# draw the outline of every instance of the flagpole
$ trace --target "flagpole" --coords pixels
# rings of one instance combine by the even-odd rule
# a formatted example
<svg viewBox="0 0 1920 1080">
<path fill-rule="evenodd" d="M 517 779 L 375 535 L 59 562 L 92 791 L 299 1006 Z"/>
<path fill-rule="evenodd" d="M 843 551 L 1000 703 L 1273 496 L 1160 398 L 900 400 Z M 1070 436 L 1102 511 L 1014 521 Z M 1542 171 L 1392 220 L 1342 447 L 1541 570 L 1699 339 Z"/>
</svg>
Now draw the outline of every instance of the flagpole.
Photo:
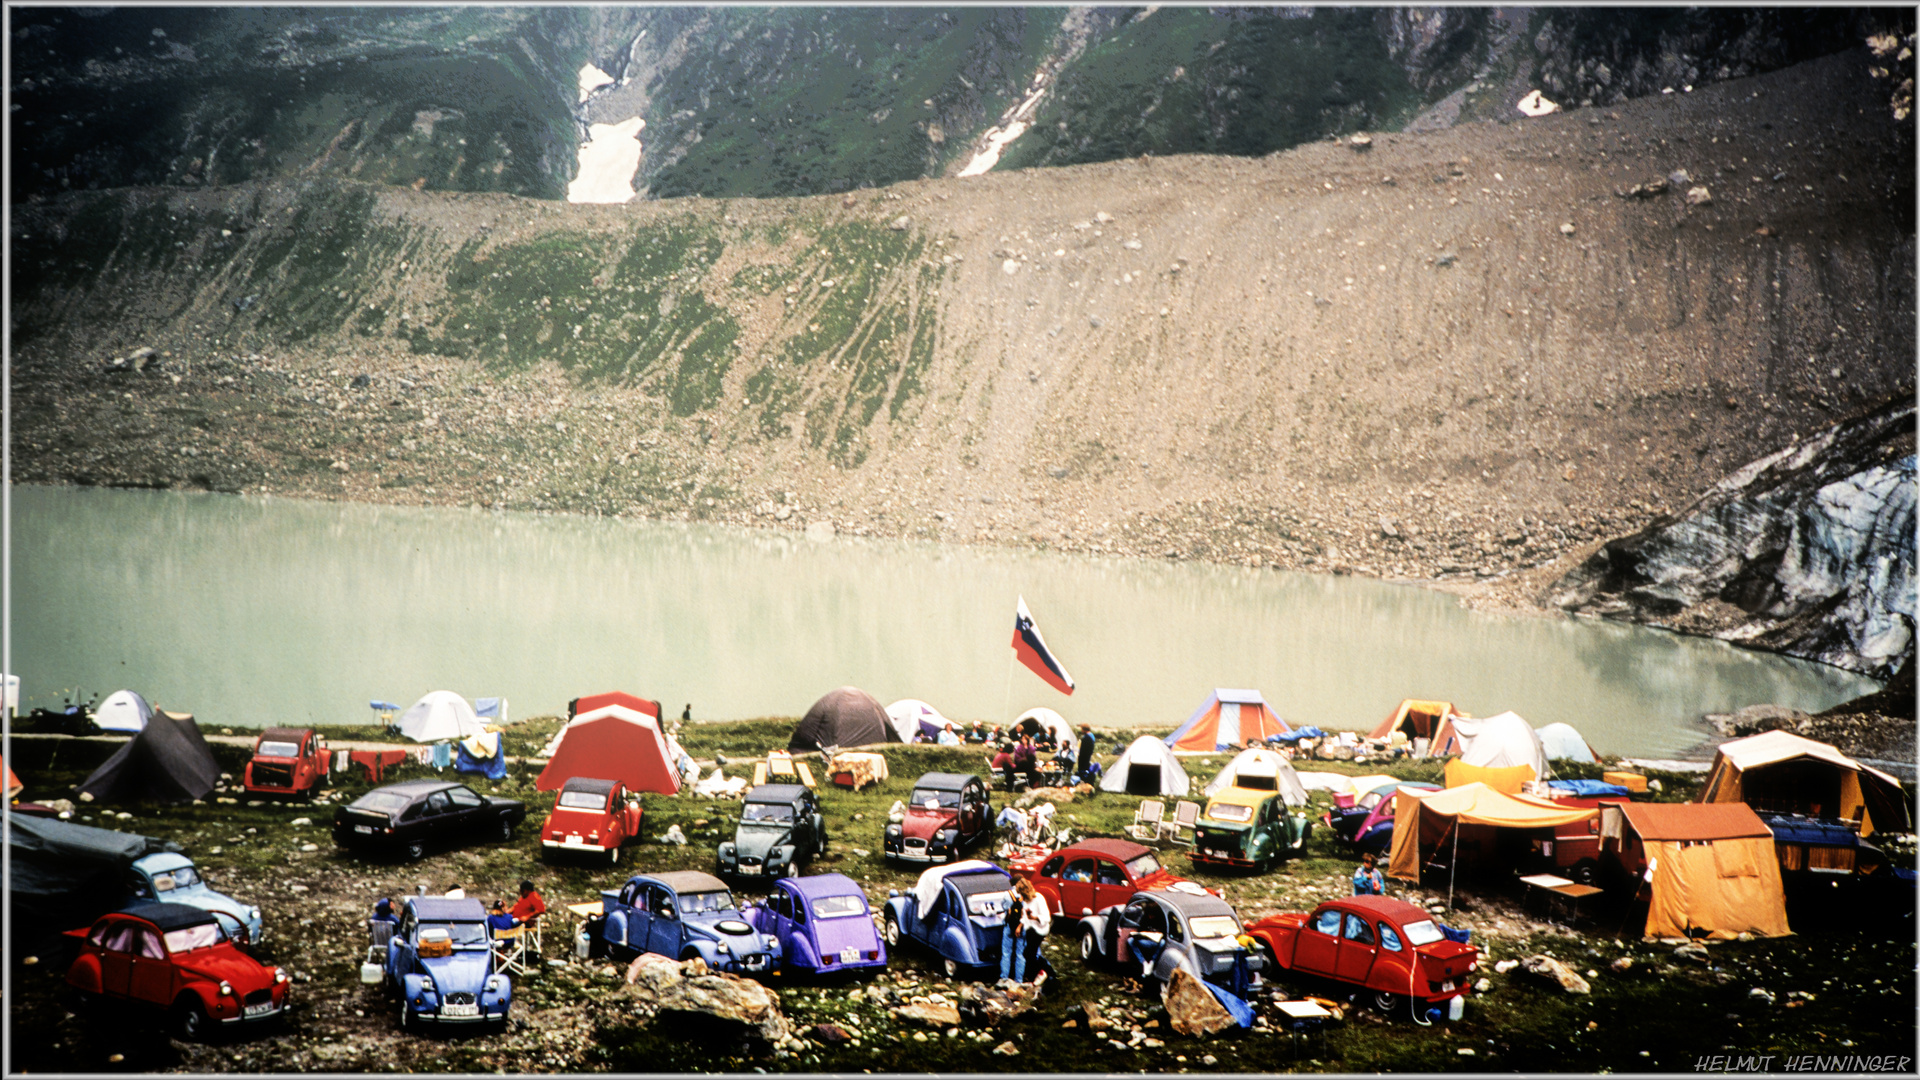
<svg viewBox="0 0 1920 1080">
<path fill-rule="evenodd" d="M 1015 656 L 1010 647 L 1008 672 L 1005 697 L 1003 701 L 1003 716 L 1010 711 L 1011 689 L 1011 681 L 1014 670 Z"/>
</svg>

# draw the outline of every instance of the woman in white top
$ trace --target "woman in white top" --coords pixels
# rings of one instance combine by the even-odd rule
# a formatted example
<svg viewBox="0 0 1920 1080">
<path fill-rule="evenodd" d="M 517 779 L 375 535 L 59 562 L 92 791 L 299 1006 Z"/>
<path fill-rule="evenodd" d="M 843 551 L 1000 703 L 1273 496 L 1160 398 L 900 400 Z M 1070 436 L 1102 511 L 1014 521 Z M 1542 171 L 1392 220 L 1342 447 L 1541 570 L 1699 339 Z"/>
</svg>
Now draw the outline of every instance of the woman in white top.
<svg viewBox="0 0 1920 1080">
<path fill-rule="evenodd" d="M 1051 931 L 1051 916 L 1047 902 L 1037 894 L 1029 879 L 1021 878 L 1016 885 L 1016 891 L 1021 896 L 1023 908 L 1019 924 L 1020 933 L 1013 965 L 1013 979 L 1018 982 L 1025 982 L 1025 971 L 1029 955 L 1036 955 L 1044 938 Z"/>
</svg>

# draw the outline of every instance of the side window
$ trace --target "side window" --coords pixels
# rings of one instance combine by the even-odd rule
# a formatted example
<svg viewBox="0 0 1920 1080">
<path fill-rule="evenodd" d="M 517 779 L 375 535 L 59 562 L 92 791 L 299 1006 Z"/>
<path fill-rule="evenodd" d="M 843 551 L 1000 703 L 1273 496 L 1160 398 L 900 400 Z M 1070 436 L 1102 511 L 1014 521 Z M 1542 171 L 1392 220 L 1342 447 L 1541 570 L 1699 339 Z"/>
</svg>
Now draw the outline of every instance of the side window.
<svg viewBox="0 0 1920 1080">
<path fill-rule="evenodd" d="M 399 817 L 402 822 L 409 822 L 418 820 L 423 816 L 424 802 L 415 802 L 408 805 Z"/>
<path fill-rule="evenodd" d="M 1131 903 L 1122 911 L 1122 925 L 1137 929 L 1145 929 L 1145 922 L 1147 915 L 1147 910 L 1152 906 L 1148 901 L 1140 900 Z"/>
<path fill-rule="evenodd" d="M 1063 880 L 1075 882 L 1090 882 L 1094 879 L 1093 866 L 1093 860 L 1087 859 L 1078 859 L 1067 866 Z"/>
<path fill-rule="evenodd" d="M 1338 910 L 1328 909 L 1319 913 L 1313 923 L 1313 928 L 1316 932 L 1330 936 L 1338 936 L 1342 916 Z"/>
<path fill-rule="evenodd" d="M 622 905 L 630 907 L 638 906 L 640 899 L 640 887 L 635 883 L 630 881 L 622 887 L 618 900 Z"/>
<path fill-rule="evenodd" d="M 1129 882 L 1123 868 L 1116 864 L 1102 860 L 1097 864 L 1098 868 L 1097 882 L 1101 884 L 1116 885 L 1124 885 Z"/>
<path fill-rule="evenodd" d="M 1167 920 L 1167 932 L 1168 940 L 1174 942 L 1180 942 L 1185 940 L 1185 932 L 1180 918 L 1176 915 Z"/>
<path fill-rule="evenodd" d="M 1167 920 L 1163 911 L 1158 905 L 1150 902 L 1143 902 L 1143 909 L 1140 925 L 1141 931 L 1150 932 L 1165 933 L 1167 929 Z"/>
<path fill-rule="evenodd" d="M 807 921 L 807 911 L 805 901 L 796 896 L 788 895 L 786 900 L 791 908 L 792 917 L 796 923 L 804 925 Z"/>
<path fill-rule="evenodd" d="M 404 915 L 398 931 L 404 940 L 410 940 L 417 924 L 413 911 L 409 908 Z"/>
<path fill-rule="evenodd" d="M 1397 952 L 1402 951 L 1403 947 L 1399 937 L 1390 925 L 1383 922 L 1377 926 L 1379 932 L 1381 945 L 1384 949 Z"/>
<path fill-rule="evenodd" d="M 110 925 L 106 930 L 102 947 L 111 951 L 130 953 L 134 951 L 137 927 L 125 922 L 117 922 Z"/>
<path fill-rule="evenodd" d="M 430 794 L 426 801 L 426 808 L 425 813 L 431 816 L 446 812 L 451 807 L 451 800 L 447 792 L 440 791 Z"/>
<path fill-rule="evenodd" d="M 1056 856 L 1045 863 L 1040 872 L 1042 876 L 1051 877 L 1058 877 L 1063 860 L 1063 856 Z"/>
<path fill-rule="evenodd" d="M 649 896 L 650 906 L 653 911 L 667 918 L 677 918 L 678 914 L 672 893 L 663 886 L 649 886 Z"/>
<path fill-rule="evenodd" d="M 142 875 L 135 873 L 128 878 L 128 890 L 134 897 L 145 899 L 151 899 L 153 895 L 152 890 L 147 880 Z"/>
<path fill-rule="evenodd" d="M 166 959 L 167 954 L 160 939 L 159 934 L 141 927 L 138 931 L 138 955 L 144 958 L 159 959 Z"/>
<path fill-rule="evenodd" d="M 451 789 L 447 792 L 453 805 L 461 809 L 469 809 L 481 806 L 485 802 L 480 795 L 463 786 Z"/>
<path fill-rule="evenodd" d="M 1374 945 L 1373 933 L 1367 920 L 1357 915 L 1348 914 L 1346 921 L 1345 935 L 1347 939 L 1363 945 Z"/>
</svg>

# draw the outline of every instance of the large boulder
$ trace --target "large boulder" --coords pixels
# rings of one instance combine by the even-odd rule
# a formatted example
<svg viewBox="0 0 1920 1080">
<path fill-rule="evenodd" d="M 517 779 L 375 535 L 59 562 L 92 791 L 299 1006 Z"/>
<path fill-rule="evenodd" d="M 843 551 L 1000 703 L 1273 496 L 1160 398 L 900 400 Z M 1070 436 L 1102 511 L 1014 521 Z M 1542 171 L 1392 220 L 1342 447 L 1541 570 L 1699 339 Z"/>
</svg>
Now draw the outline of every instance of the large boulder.
<svg viewBox="0 0 1920 1080">
<path fill-rule="evenodd" d="M 696 957 L 682 963 L 651 953 L 639 956 L 628 968 L 626 980 L 634 997 L 658 1016 L 665 1014 L 700 1018 L 704 1022 L 734 1028 L 777 1046 L 792 1037 L 776 993 L 755 981 L 728 974 L 709 971 L 704 961 Z"/>
<path fill-rule="evenodd" d="M 1897 672 L 1913 649 L 1915 610 L 1915 402 L 1907 397 L 1802 439 L 1723 478 L 1691 505 L 1631 536 L 1611 541 L 1551 588 L 1550 600 L 1568 611 L 1664 626 L 1811 659 L 1883 679 Z"/>
<path fill-rule="evenodd" d="M 1209 1036 L 1235 1025 L 1235 1019 L 1198 978 L 1183 969 L 1176 969 L 1171 979 L 1163 985 L 1163 1003 L 1169 1016 L 1170 1025 L 1175 1031 L 1185 1035 Z"/>
<path fill-rule="evenodd" d="M 892 1014 L 897 1020 L 938 1028 L 951 1028 L 960 1025 L 960 1015 L 957 1006 L 944 1002 L 911 1002 L 892 1010 Z"/>
<path fill-rule="evenodd" d="M 994 1025 L 1021 1015 L 1032 1009 L 1039 995 L 1039 987 L 1032 983 L 1015 983 L 1004 988 L 975 983 L 962 988 L 957 1014 L 971 1024 Z"/>
</svg>

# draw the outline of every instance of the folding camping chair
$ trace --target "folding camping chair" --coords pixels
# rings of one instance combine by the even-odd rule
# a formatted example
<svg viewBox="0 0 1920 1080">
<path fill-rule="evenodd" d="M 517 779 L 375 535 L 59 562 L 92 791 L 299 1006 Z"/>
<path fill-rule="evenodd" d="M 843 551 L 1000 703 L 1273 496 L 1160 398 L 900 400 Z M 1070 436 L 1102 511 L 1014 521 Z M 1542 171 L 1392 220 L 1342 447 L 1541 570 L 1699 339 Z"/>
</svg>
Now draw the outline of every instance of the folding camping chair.
<svg viewBox="0 0 1920 1080">
<path fill-rule="evenodd" d="M 1157 799 L 1143 799 L 1135 815 L 1133 824 L 1128 827 L 1128 834 L 1137 840 L 1148 843 L 1157 842 L 1164 830 L 1171 827 L 1165 820 L 1165 803 Z"/>
<path fill-rule="evenodd" d="M 517 926 L 510 929 L 493 931 L 492 946 L 495 972 L 511 974 L 526 974 L 528 970 L 529 935 L 527 926 Z"/>
<path fill-rule="evenodd" d="M 1174 820 L 1167 827 L 1171 827 L 1170 839 L 1177 844 L 1192 847 L 1196 842 L 1194 837 L 1201 808 L 1199 804 L 1185 800 L 1176 801 Z"/>
</svg>

